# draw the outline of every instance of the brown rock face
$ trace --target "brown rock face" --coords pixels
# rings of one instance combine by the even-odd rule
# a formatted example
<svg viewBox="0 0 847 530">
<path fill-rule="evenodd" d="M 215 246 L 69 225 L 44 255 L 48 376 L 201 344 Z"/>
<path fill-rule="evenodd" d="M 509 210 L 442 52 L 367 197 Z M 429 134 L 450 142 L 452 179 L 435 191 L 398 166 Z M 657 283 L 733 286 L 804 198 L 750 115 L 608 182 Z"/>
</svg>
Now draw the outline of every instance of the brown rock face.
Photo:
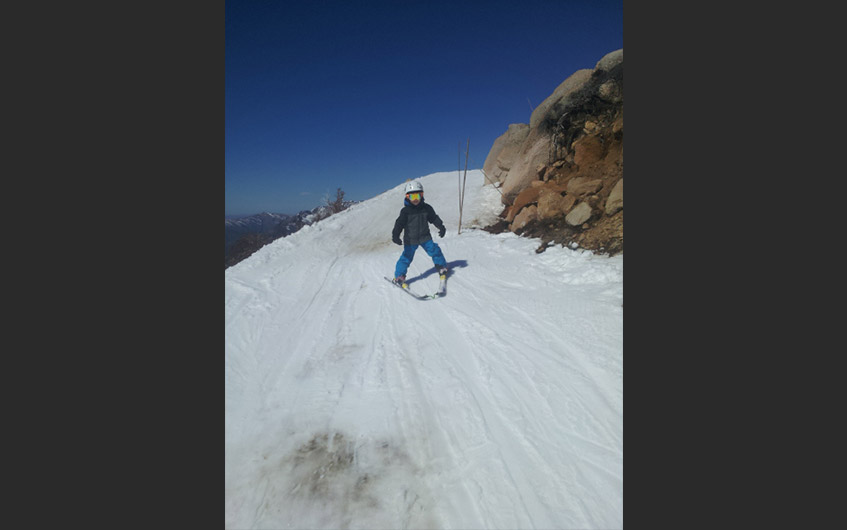
<svg viewBox="0 0 847 530">
<path fill-rule="evenodd" d="M 623 49 L 606 54 L 592 70 L 580 70 L 568 78 L 533 112 L 528 126 L 510 125 L 509 131 L 495 141 L 484 168 L 490 178 L 493 171 L 501 185 L 504 205 L 503 221 L 496 224 L 497 230 L 508 229 L 521 235 L 541 239 L 540 252 L 553 243 L 571 246 L 578 245 L 583 248 L 612 255 L 623 251 Z"/>
</svg>

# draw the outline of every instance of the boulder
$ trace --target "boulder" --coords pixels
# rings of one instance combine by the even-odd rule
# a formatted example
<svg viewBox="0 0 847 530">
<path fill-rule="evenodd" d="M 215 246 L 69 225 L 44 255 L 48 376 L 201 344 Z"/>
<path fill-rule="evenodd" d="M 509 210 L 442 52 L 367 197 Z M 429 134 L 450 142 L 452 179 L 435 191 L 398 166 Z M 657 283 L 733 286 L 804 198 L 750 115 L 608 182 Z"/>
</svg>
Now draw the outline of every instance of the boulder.
<svg viewBox="0 0 847 530">
<path fill-rule="evenodd" d="M 522 191 L 530 185 L 532 181 L 538 180 L 537 166 L 548 163 L 550 144 L 550 138 L 540 133 L 536 130 L 531 130 L 515 158 L 501 189 L 503 196 L 503 203 L 508 204 Z"/>
<path fill-rule="evenodd" d="M 542 189 L 541 187 L 530 186 L 517 195 L 513 203 L 506 214 L 506 219 L 508 222 L 512 222 L 520 211 L 526 206 L 537 201 Z"/>
<path fill-rule="evenodd" d="M 605 210 L 606 215 L 612 215 L 623 208 L 623 178 L 620 178 L 612 190 L 606 201 Z"/>
<path fill-rule="evenodd" d="M 557 170 L 557 167 L 551 166 L 546 166 L 546 167 L 541 177 L 542 181 L 545 182 L 549 181 L 551 177 L 555 175 Z"/>
<path fill-rule="evenodd" d="M 622 101 L 623 97 L 622 90 L 619 85 L 615 80 L 609 79 L 598 87 L 598 96 L 603 99 L 612 103 L 618 103 Z"/>
<path fill-rule="evenodd" d="M 595 70 L 606 71 L 606 72 L 610 71 L 623 62 L 623 49 L 618 49 L 607 54 L 596 63 Z"/>
<path fill-rule="evenodd" d="M 573 200 L 570 201 L 560 194 L 553 191 L 544 190 L 539 197 L 537 206 L 538 210 L 538 218 L 545 219 L 559 216 L 567 213 L 567 207 L 569 203 L 573 205 Z"/>
<path fill-rule="evenodd" d="M 503 203 L 508 204 L 522 191 L 530 185 L 534 180 L 538 180 L 538 174 L 537 169 L 539 165 L 546 164 L 550 154 L 550 138 L 541 134 L 536 130 L 531 130 L 519 152 L 513 161 L 514 163 L 504 181 L 501 189 L 503 193 Z"/>
<path fill-rule="evenodd" d="M 567 189 L 567 193 L 578 197 L 584 195 L 598 192 L 603 187 L 603 181 L 600 179 L 594 179 L 586 177 L 575 177 L 568 182 Z"/>
<path fill-rule="evenodd" d="M 530 129 L 527 124 L 520 123 L 516 124 L 510 124 L 506 132 L 496 139 L 483 165 L 483 170 L 488 177 L 497 182 L 503 182 L 507 176 L 524 142 L 529 134 Z"/>
<path fill-rule="evenodd" d="M 599 137 L 595 136 L 584 136 L 573 142 L 574 159 L 574 163 L 581 168 L 598 161 L 602 159 L 605 154 L 605 147 Z"/>
<path fill-rule="evenodd" d="M 566 189 L 566 185 L 558 183 L 557 181 L 552 180 L 546 182 L 538 181 L 534 182 L 528 187 L 518 194 L 513 203 L 506 213 L 506 220 L 511 223 L 520 211 L 528 205 L 539 201 L 541 196 L 548 194 L 552 194 L 560 196 Z M 572 208 L 575 198 L 569 204 L 566 199 L 565 204 L 566 208 L 565 212 Z"/>
<path fill-rule="evenodd" d="M 531 114 L 529 127 L 532 129 L 538 128 L 539 124 L 546 120 L 550 120 L 555 121 L 570 101 L 572 95 L 584 86 L 590 79 L 593 71 L 590 69 L 583 69 L 575 72 L 558 86 L 551 95 L 542 102 Z"/>
<path fill-rule="evenodd" d="M 592 214 L 592 209 L 588 204 L 583 202 L 577 205 L 566 217 L 566 222 L 572 226 L 579 226 L 589 220 Z"/>
<path fill-rule="evenodd" d="M 531 204 L 531 206 L 524 208 L 515 218 L 510 228 L 514 232 L 522 228 L 531 221 L 538 219 L 537 206 Z"/>
</svg>

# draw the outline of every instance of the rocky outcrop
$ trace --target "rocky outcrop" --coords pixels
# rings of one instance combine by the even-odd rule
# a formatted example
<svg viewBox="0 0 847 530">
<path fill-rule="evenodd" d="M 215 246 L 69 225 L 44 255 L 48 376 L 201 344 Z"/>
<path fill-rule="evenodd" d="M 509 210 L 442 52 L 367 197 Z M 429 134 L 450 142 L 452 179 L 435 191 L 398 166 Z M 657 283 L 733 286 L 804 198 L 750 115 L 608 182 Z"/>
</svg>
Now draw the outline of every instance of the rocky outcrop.
<svg viewBox="0 0 847 530">
<path fill-rule="evenodd" d="M 513 160 L 507 161 L 512 168 L 506 176 L 501 190 L 505 200 L 513 199 L 519 193 L 537 179 L 539 171 L 548 161 L 550 148 L 550 138 L 536 129 L 530 129 L 526 139 Z"/>
<path fill-rule="evenodd" d="M 525 236 L 542 238 L 541 250 L 554 243 L 614 254 L 623 251 L 623 49 L 609 53 L 600 59 L 594 69 L 579 70 L 566 79 L 531 113 L 529 124 L 512 124 L 494 143 L 482 168 L 489 180 L 499 187 L 506 207 L 494 231 L 507 229 Z"/>
<path fill-rule="evenodd" d="M 539 129 L 544 123 L 550 124 L 556 121 L 557 117 L 562 114 L 578 93 L 579 90 L 583 88 L 590 79 L 593 71 L 589 69 L 584 69 L 577 71 L 560 84 L 549 97 L 544 100 L 531 114 L 529 127 L 532 129 Z"/>
<path fill-rule="evenodd" d="M 518 154 L 529 133 L 529 126 L 526 124 L 511 124 L 505 133 L 496 139 L 484 163 L 483 168 L 486 176 L 501 184 L 510 171 L 512 162 L 518 158 Z"/>
</svg>

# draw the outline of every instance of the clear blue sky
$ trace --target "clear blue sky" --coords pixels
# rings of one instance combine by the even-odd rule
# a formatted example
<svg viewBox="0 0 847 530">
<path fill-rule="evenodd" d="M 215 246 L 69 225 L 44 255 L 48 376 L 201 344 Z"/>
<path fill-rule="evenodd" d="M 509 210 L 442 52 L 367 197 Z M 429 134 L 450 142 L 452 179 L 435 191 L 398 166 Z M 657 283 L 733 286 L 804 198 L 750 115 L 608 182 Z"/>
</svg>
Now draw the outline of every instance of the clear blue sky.
<svg viewBox="0 0 847 530">
<path fill-rule="evenodd" d="M 348 200 L 366 200 L 408 179 L 442 171 L 458 171 L 460 143 L 463 169 L 465 144 L 470 139 L 469 168 L 481 168 L 494 141 L 513 123 L 528 123 L 532 110 L 578 69 L 593 68 L 605 54 L 623 47 L 623 0 L 526 0 L 522 1 L 430 0 L 290 1 L 228 0 L 225 7 L 225 214 L 246 215 L 265 211 L 291 214 L 318 206 L 342 187 Z"/>
</svg>

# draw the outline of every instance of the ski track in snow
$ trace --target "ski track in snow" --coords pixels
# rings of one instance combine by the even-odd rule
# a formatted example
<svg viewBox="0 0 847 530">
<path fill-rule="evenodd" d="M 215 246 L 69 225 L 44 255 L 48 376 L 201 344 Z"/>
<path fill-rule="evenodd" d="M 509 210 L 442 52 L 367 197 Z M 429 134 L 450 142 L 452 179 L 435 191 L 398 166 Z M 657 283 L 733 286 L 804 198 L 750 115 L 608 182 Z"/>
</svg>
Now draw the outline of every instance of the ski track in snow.
<svg viewBox="0 0 847 530">
<path fill-rule="evenodd" d="M 422 177 L 426 197 L 448 226 L 448 235 L 439 241 L 451 268 L 445 297 L 421 302 L 399 292 L 381 278 L 391 275 L 400 249 L 390 242 L 390 231 L 402 202 L 402 185 L 268 246 L 226 272 L 226 528 L 623 528 L 622 311 L 623 257 L 607 258 L 553 246 L 538 256 L 534 251 L 539 242 L 507 234 L 492 235 L 466 226 L 500 212 L 499 193 L 482 185 L 481 171 L 470 171 L 461 235 L 456 235 L 455 172 Z M 407 274 L 415 291 L 432 294 L 439 283 L 430 258 L 420 248 Z"/>
</svg>

